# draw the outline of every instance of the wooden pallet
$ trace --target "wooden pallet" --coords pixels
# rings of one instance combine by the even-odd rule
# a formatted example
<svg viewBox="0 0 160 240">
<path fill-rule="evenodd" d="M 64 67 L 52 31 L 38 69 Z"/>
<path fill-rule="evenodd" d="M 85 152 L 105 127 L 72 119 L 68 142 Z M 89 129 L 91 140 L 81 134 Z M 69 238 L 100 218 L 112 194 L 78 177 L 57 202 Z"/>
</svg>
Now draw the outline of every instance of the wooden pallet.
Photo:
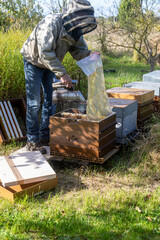
<svg viewBox="0 0 160 240">
<path fill-rule="evenodd" d="M 86 157 L 74 154 L 68 154 L 57 152 L 52 151 L 51 154 L 55 159 L 56 161 L 56 158 L 61 158 L 65 160 L 65 159 L 70 160 L 77 160 L 87 162 L 102 164 L 106 162 L 108 160 L 115 154 L 119 151 L 119 147 L 115 145 L 115 147 L 112 146 L 112 147 L 104 156 L 100 158 L 92 157 Z"/>
</svg>

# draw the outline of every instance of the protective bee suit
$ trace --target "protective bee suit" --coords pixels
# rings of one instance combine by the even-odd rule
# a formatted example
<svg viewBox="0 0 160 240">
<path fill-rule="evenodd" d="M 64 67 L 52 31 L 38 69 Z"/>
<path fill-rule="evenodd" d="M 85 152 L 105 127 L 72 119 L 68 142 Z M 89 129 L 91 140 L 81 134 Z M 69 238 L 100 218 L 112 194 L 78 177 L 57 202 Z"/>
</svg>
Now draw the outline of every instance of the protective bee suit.
<svg viewBox="0 0 160 240">
<path fill-rule="evenodd" d="M 26 83 L 27 107 L 26 125 L 27 129 L 27 135 L 28 141 L 27 146 L 28 150 L 37 150 L 37 146 L 41 150 L 40 142 L 43 140 L 49 140 L 49 131 L 48 127 L 49 123 L 49 116 L 53 115 L 52 102 L 52 86 L 53 78 L 57 77 L 67 85 L 70 79 L 65 68 L 61 63 L 66 53 L 70 52 L 74 59 L 79 60 L 88 56 L 90 52 L 83 38 L 84 34 L 92 31 L 97 27 L 96 20 L 94 16 L 94 10 L 88 0 L 74 0 L 69 5 L 68 10 L 61 14 L 51 14 L 40 21 L 22 47 L 21 52 L 24 58 L 24 68 Z M 41 122 L 39 127 L 38 115 L 41 98 L 40 100 L 41 85 L 42 85 L 44 96 L 44 101 L 42 109 Z"/>
<path fill-rule="evenodd" d="M 58 78 L 66 74 L 67 72 L 64 67 L 61 63 L 65 55 L 69 51 L 75 60 L 79 60 L 91 54 L 83 38 L 83 34 L 87 33 L 94 30 L 97 26 L 96 21 L 94 15 L 94 10 L 88 1 L 84 0 L 76 0 L 71 2 L 67 11 L 63 14 L 53 14 L 49 15 L 42 20 L 35 28 L 28 39 L 24 44 L 21 52 L 25 59 L 34 65 L 41 68 L 45 68 L 50 70 L 55 73 Z"/>
</svg>

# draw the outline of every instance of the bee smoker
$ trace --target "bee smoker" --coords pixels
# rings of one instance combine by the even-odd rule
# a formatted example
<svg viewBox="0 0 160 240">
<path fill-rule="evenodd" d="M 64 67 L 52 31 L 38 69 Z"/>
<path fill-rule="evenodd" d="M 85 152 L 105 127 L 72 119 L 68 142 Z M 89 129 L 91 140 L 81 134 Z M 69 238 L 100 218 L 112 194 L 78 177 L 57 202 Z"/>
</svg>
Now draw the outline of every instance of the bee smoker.
<svg viewBox="0 0 160 240">
<path fill-rule="evenodd" d="M 77 91 L 72 88 L 74 87 L 69 88 L 65 88 L 67 87 L 63 84 L 59 82 L 55 83 L 53 83 L 53 87 L 52 104 L 64 103 L 62 104 L 65 104 L 66 103 L 70 105 L 69 109 L 74 103 L 74 107 L 76 104 L 76 108 L 77 108 L 83 113 L 85 112 L 86 106 L 86 100 L 80 91 L 78 89 Z M 75 84 L 76 82 L 76 80 L 72 80 L 72 84 Z"/>
</svg>

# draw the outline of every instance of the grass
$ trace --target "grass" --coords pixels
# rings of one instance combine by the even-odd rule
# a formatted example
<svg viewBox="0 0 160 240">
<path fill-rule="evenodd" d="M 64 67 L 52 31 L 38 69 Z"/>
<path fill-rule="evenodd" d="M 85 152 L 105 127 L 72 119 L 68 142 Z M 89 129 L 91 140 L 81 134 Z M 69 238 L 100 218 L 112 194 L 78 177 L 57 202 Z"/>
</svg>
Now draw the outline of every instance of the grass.
<svg viewBox="0 0 160 240">
<path fill-rule="evenodd" d="M 104 68 L 105 69 L 113 69 L 117 71 L 115 73 L 109 72 L 111 73 L 105 73 L 105 78 L 107 90 L 109 88 L 118 87 L 122 87 L 122 85 L 128 83 L 138 81 L 142 81 L 143 77 L 143 74 L 149 72 L 149 66 L 142 62 L 143 63 L 134 63 L 132 57 L 128 56 L 124 56 L 117 58 L 118 57 L 113 57 L 105 56 L 104 58 L 103 56 Z M 155 70 L 160 69 L 160 67 L 156 66 L 155 69 Z"/>
<path fill-rule="evenodd" d="M 97 240 L 160 240 L 160 234 L 160 165 L 160 116 L 153 116 L 145 127 L 145 134 L 142 134 L 138 140 L 130 145 L 122 147 L 119 152 L 103 165 L 72 163 L 65 162 L 61 163 L 54 161 L 50 162 L 57 174 L 59 183 L 56 189 L 54 190 L 32 198 L 25 197 L 17 200 L 13 203 L 0 197 L 0 239 L 5 240 Z M 104 68 L 109 69 L 116 69 L 116 73 L 110 73 L 105 75 L 106 83 L 110 82 L 109 87 L 120 86 L 125 81 L 132 81 L 133 77 L 139 81 L 142 77 L 141 69 L 148 69 L 145 64 L 133 64 L 129 58 L 111 59 L 107 58 L 104 63 Z M 5 155 L 23 146 L 21 144 L 14 141 L 6 146 L 0 145 L 0 155 Z"/>
</svg>

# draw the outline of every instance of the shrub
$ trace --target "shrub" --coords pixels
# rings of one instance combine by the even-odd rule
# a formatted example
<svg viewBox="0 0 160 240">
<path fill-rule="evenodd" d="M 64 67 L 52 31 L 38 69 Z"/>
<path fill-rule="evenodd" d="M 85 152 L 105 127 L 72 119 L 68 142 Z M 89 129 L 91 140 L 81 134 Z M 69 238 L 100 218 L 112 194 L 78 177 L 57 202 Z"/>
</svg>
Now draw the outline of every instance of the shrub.
<svg viewBox="0 0 160 240">
<path fill-rule="evenodd" d="M 19 97 L 25 94 L 25 82 L 23 66 L 23 59 L 21 53 L 20 55 L 20 50 L 24 42 L 27 38 L 29 36 L 30 30 L 25 31 L 25 32 L 18 29 L 14 30 L 15 29 L 11 29 L 7 32 L 0 32 L 0 99 L 7 98 L 12 98 Z"/>
<path fill-rule="evenodd" d="M 25 31 L 18 29 L 11 29 L 7 32 L 0 31 L 0 99 L 21 97 L 25 95 L 25 81 L 23 63 L 23 58 L 20 52 L 23 44 L 26 40 L 30 34 L 31 30 L 29 28 Z M 86 77 L 79 67 L 74 63 L 76 62 L 68 52 L 64 59 L 63 64 L 67 70 L 68 74 L 70 75 L 72 79 L 77 79 L 79 83 L 78 88 L 82 91 L 85 96 L 87 95 L 87 81 Z"/>
</svg>

